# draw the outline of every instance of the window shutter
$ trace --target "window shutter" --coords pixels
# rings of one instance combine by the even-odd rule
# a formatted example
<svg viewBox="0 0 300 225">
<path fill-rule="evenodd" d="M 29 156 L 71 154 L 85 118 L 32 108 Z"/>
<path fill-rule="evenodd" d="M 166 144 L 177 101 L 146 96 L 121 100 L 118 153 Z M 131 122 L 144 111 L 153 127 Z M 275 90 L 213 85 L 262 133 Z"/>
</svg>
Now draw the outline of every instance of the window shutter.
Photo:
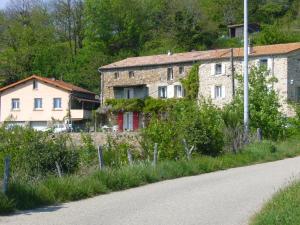
<svg viewBox="0 0 300 225">
<path fill-rule="evenodd" d="M 211 66 L 211 75 L 215 75 L 215 63 L 212 63 Z"/>
<path fill-rule="evenodd" d="M 225 98 L 226 97 L 226 93 L 225 86 L 222 86 L 222 98 Z"/>
<path fill-rule="evenodd" d="M 118 123 L 118 131 L 122 132 L 123 130 L 123 120 L 124 122 L 123 113 L 121 112 L 118 113 L 118 119 L 117 117 Z"/>
<path fill-rule="evenodd" d="M 166 87 L 167 91 L 167 98 L 173 98 L 174 96 L 174 85 L 170 85 Z"/>
<path fill-rule="evenodd" d="M 212 86 L 211 89 L 211 98 L 214 99 L 215 99 L 215 86 Z"/>
<path fill-rule="evenodd" d="M 226 74 L 226 67 L 225 63 L 222 63 L 222 73 L 223 75 Z"/>
</svg>

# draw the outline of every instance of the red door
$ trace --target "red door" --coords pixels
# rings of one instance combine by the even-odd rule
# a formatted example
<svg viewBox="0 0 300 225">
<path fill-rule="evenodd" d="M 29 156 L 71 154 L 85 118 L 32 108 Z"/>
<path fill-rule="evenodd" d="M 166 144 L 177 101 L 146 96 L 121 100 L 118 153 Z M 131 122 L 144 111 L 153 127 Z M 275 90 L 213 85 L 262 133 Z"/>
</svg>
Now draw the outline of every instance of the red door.
<svg viewBox="0 0 300 225">
<path fill-rule="evenodd" d="M 118 120 L 117 118 L 118 124 L 118 128 L 119 132 L 122 132 L 123 130 L 123 112 L 119 112 L 118 115 Z"/>
<path fill-rule="evenodd" d="M 133 112 L 133 130 L 135 131 L 139 129 L 139 113 L 137 112 Z"/>
</svg>

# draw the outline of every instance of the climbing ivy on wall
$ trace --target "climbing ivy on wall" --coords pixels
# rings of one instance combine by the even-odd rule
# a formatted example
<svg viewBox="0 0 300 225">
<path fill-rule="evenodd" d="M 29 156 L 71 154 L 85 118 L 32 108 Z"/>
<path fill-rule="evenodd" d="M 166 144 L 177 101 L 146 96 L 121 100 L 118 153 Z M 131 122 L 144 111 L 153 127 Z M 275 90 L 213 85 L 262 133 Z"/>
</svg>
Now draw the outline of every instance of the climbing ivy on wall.
<svg viewBox="0 0 300 225">
<path fill-rule="evenodd" d="M 193 66 L 189 73 L 187 77 L 181 80 L 181 82 L 184 88 L 185 92 L 185 98 L 191 100 L 196 100 L 198 96 L 199 86 L 199 65 L 198 63 L 194 65 Z"/>
</svg>

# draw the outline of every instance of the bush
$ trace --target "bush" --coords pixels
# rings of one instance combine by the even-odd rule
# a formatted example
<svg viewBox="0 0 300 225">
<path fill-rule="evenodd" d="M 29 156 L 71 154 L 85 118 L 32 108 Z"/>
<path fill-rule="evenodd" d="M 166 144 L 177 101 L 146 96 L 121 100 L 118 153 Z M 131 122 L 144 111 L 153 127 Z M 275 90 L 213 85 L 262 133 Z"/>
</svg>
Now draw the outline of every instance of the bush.
<svg viewBox="0 0 300 225">
<path fill-rule="evenodd" d="M 132 143 L 133 143 L 133 140 L 130 140 L 130 137 L 126 137 L 126 140 L 125 140 L 121 138 L 117 138 L 110 135 L 108 135 L 107 138 L 107 143 L 105 147 L 104 148 L 103 154 L 105 165 L 106 166 L 108 166 L 118 168 L 125 165 L 128 165 L 128 151 L 130 151 L 132 155 L 132 160 L 137 160 L 141 158 L 141 155 Z"/>
<path fill-rule="evenodd" d="M 275 82 L 278 82 L 274 77 L 270 75 L 268 69 L 263 67 L 258 68 L 254 66 L 251 70 L 249 77 L 249 105 L 250 123 L 250 127 L 254 132 L 258 128 L 262 128 L 263 138 L 268 139 L 276 140 L 287 137 L 289 133 L 288 133 L 286 120 L 284 116 L 281 112 L 278 94 L 273 87 Z M 231 104 L 231 109 L 237 110 L 240 117 L 239 121 L 243 121 L 243 85 L 240 85 L 240 87 L 237 91 L 237 96 Z M 241 77 L 239 77 L 241 83 L 242 82 Z"/>
<path fill-rule="evenodd" d="M 159 159 L 178 159 L 184 157 L 184 147 L 182 143 L 184 138 L 186 140 L 189 146 L 194 146 L 197 152 L 203 154 L 215 156 L 221 153 L 224 145 L 223 124 L 220 112 L 216 107 L 209 103 L 204 102 L 199 105 L 193 101 L 185 100 L 176 102 L 173 106 L 171 110 L 166 112 L 165 118 L 160 119 L 153 117 L 148 127 L 142 131 L 142 139 L 141 144 L 146 153 L 149 158 L 152 158 L 154 143 L 158 143 Z"/>
<path fill-rule="evenodd" d="M 82 133 L 81 136 L 82 146 L 80 147 L 79 154 L 81 165 L 88 166 L 90 165 L 97 160 L 97 150 L 90 134 L 88 134 Z"/>
<path fill-rule="evenodd" d="M 56 169 L 55 162 L 58 162 L 61 168 L 64 173 L 72 173 L 77 169 L 79 160 L 78 159 L 78 153 L 70 147 L 68 135 L 55 135 L 45 132 L 39 132 L 29 128 L 15 127 L 9 130 L 3 127 L 0 127 L 0 137 L 1 141 L 0 146 L 0 161 L 3 162 L 4 157 L 8 155 L 11 157 L 11 163 L 12 171 L 20 175 L 38 177 L 49 173 L 53 173 Z M 3 171 L 3 163 L 1 163 L 1 171 Z"/>
<path fill-rule="evenodd" d="M 11 213 L 15 211 L 16 206 L 13 200 L 8 198 L 8 197 L 1 192 L 0 193 L 0 214 L 6 214 Z"/>
</svg>

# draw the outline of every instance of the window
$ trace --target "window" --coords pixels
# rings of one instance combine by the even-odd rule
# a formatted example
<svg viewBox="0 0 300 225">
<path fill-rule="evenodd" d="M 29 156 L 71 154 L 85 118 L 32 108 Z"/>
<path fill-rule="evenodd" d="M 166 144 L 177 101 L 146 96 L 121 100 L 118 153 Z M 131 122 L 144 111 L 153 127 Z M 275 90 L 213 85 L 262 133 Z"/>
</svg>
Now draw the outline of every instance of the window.
<svg viewBox="0 0 300 225">
<path fill-rule="evenodd" d="M 267 59 L 263 58 L 265 59 L 260 59 L 259 62 L 259 66 L 267 69 L 268 67 L 268 59 Z"/>
<path fill-rule="evenodd" d="M 158 92 L 159 98 L 167 98 L 167 86 L 161 86 L 158 88 Z"/>
<path fill-rule="evenodd" d="M 37 80 L 33 80 L 33 89 L 38 89 L 38 84 Z"/>
<path fill-rule="evenodd" d="M 20 99 L 12 99 L 11 103 L 12 109 L 13 110 L 19 110 L 20 108 Z"/>
<path fill-rule="evenodd" d="M 34 109 L 42 109 L 42 98 L 35 98 L 34 101 Z"/>
<path fill-rule="evenodd" d="M 129 99 L 134 98 L 134 89 L 132 88 L 124 88 L 124 97 L 125 99 Z"/>
<path fill-rule="evenodd" d="M 135 71 L 129 71 L 129 78 L 134 78 L 134 74 L 135 76 L 134 72 Z"/>
<path fill-rule="evenodd" d="M 119 77 L 119 72 L 115 72 L 114 75 L 114 79 L 118 79 Z"/>
<path fill-rule="evenodd" d="M 181 66 L 179 68 L 179 73 L 180 75 L 184 75 L 184 71 L 185 73 L 184 69 L 184 68 L 185 67 Z"/>
<path fill-rule="evenodd" d="M 183 93 L 182 86 L 180 85 L 175 85 L 174 88 L 174 94 L 175 98 L 179 98 L 183 97 Z"/>
<path fill-rule="evenodd" d="M 167 80 L 173 80 L 173 68 L 168 68 L 167 73 Z"/>
<path fill-rule="evenodd" d="M 222 64 L 220 63 L 216 64 L 215 65 L 215 75 L 223 74 L 222 73 Z"/>
<path fill-rule="evenodd" d="M 56 109 L 61 109 L 62 107 L 62 103 L 61 105 L 62 101 L 61 98 L 54 98 L 53 101 L 53 108 Z"/>
<path fill-rule="evenodd" d="M 215 98 L 222 98 L 222 87 L 220 86 L 215 86 Z"/>
</svg>

